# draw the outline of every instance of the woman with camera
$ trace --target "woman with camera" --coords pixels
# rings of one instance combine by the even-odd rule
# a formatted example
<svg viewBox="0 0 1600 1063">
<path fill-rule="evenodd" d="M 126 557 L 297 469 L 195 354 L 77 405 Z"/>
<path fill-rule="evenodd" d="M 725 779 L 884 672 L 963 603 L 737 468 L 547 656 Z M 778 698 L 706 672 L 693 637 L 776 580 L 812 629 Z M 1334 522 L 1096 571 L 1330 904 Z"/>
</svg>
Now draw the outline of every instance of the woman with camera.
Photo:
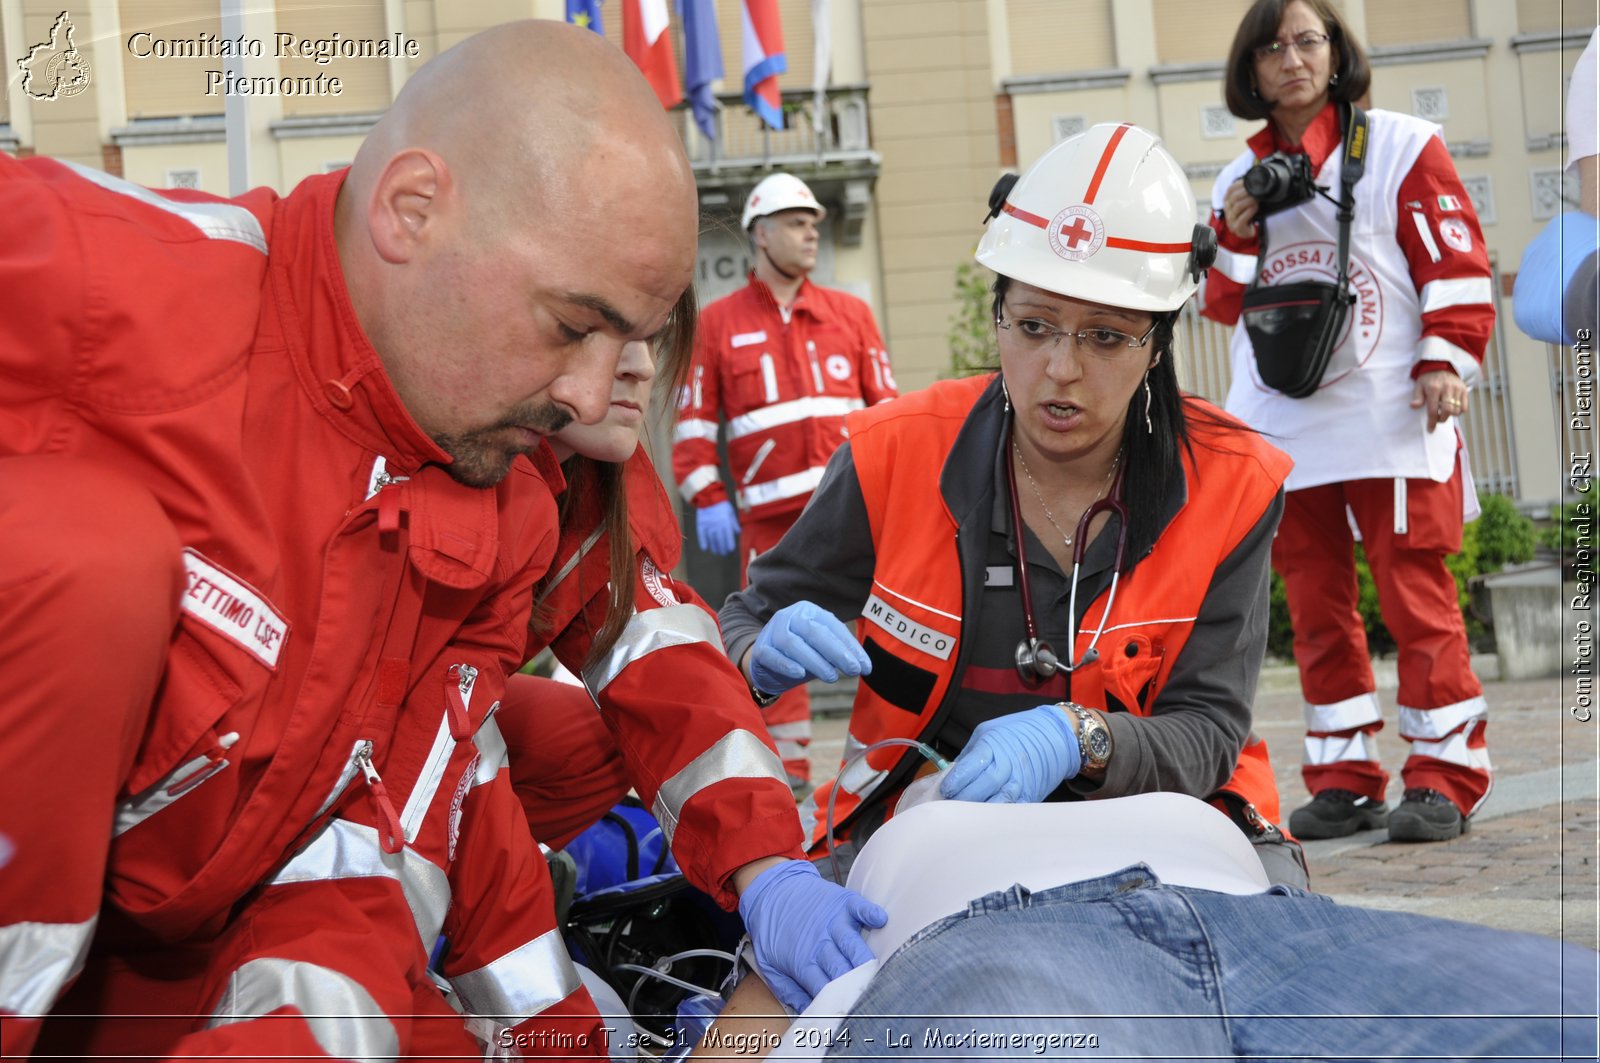
<svg viewBox="0 0 1600 1063">
<path fill-rule="evenodd" d="M 1443 557 L 1460 549 L 1463 517 L 1476 514 L 1476 498 L 1455 421 L 1466 411 L 1494 319 L 1490 270 L 1479 224 L 1437 126 L 1407 115 L 1357 107 L 1372 79 L 1364 53 L 1329 0 L 1258 0 L 1246 14 L 1231 45 L 1224 85 L 1228 109 L 1239 118 L 1268 121 L 1216 180 L 1212 207 L 1221 250 L 1204 289 L 1202 313 L 1237 328 L 1232 344 L 1233 378 L 1226 408 L 1285 448 L 1295 459 L 1272 559 L 1286 586 L 1305 706 L 1307 737 L 1303 776 L 1314 799 L 1291 816 L 1290 829 L 1301 838 L 1337 837 L 1387 824 L 1392 840 L 1429 841 L 1458 837 L 1491 785 L 1483 691 L 1473 673 L 1455 585 Z M 1378 591 L 1383 619 L 1399 645 L 1399 723 L 1411 753 L 1401 769 L 1405 797 L 1391 814 L 1375 742 L 1382 720 L 1357 600 L 1353 527 L 1358 530 Z"/>
</svg>

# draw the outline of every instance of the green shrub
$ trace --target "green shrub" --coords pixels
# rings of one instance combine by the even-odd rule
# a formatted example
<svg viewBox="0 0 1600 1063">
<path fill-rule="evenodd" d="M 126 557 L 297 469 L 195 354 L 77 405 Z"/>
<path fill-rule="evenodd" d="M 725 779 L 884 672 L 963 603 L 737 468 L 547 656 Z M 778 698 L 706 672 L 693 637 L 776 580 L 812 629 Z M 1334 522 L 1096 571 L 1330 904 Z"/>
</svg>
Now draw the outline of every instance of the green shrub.
<svg viewBox="0 0 1600 1063">
<path fill-rule="evenodd" d="M 1539 529 L 1536 536 L 1538 545 L 1558 554 L 1563 554 L 1574 547 L 1573 539 L 1572 518 L 1579 514 L 1587 514 L 1591 519 L 1596 513 L 1597 491 L 1600 487 L 1600 481 L 1591 481 L 1587 489 L 1578 495 L 1576 502 L 1553 507 L 1548 524 Z M 1585 505 L 1587 509 L 1578 509 Z"/>
<path fill-rule="evenodd" d="M 951 317 L 948 338 L 951 355 L 949 376 L 960 377 L 993 369 L 997 364 L 994 321 L 990 314 L 992 273 L 974 262 L 966 262 L 957 267 L 954 293 L 958 305 Z"/>
</svg>

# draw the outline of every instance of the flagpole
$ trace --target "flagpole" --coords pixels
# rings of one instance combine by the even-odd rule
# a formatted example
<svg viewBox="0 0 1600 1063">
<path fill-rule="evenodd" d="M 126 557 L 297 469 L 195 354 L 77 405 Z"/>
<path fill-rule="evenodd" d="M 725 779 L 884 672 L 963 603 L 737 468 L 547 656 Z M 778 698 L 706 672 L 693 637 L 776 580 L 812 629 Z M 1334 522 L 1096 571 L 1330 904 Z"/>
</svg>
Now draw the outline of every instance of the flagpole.
<svg viewBox="0 0 1600 1063">
<path fill-rule="evenodd" d="M 225 94 L 224 126 L 228 165 L 230 196 L 241 196 L 250 188 L 250 139 L 248 98 L 240 94 Z M 242 0 L 220 0 L 220 32 L 225 40 L 239 40 L 245 32 Z M 241 49 L 230 49 L 224 60 L 225 84 L 238 84 L 245 76 Z"/>
<path fill-rule="evenodd" d="M 831 78 L 831 10 L 830 0 L 812 0 L 811 4 L 814 36 L 813 105 L 813 123 L 819 164 L 824 157 L 826 145 L 825 131 L 828 127 L 827 117 L 827 87 Z"/>
</svg>

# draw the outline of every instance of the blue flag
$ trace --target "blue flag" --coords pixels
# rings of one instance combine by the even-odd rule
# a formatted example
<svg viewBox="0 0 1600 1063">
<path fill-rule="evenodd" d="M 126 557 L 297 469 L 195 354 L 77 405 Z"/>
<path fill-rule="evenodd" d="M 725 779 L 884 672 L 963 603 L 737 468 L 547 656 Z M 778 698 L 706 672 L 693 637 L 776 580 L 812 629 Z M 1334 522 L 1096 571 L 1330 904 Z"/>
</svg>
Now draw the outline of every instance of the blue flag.
<svg viewBox="0 0 1600 1063">
<path fill-rule="evenodd" d="M 591 30 L 598 34 L 604 34 L 601 16 L 601 5 L 604 0 L 565 0 L 565 21 Z"/>
<path fill-rule="evenodd" d="M 716 139 L 715 115 L 718 108 L 712 89 L 712 82 L 723 77 L 724 68 L 713 0 L 678 0 L 684 35 L 684 85 L 696 122 L 707 139 Z"/>
</svg>

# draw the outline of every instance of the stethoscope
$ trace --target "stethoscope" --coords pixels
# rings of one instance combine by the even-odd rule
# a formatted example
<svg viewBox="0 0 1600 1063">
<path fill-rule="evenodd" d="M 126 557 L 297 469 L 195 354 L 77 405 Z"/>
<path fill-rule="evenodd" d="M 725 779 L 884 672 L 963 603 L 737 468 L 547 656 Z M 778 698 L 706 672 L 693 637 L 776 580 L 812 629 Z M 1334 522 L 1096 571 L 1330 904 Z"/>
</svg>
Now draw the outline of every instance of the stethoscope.
<svg viewBox="0 0 1600 1063">
<path fill-rule="evenodd" d="M 1016 668 L 1024 683 L 1037 683 L 1050 679 L 1063 667 L 1070 673 L 1099 659 L 1097 645 L 1103 635 L 1114 602 L 1127 544 L 1128 514 L 1122 500 L 1125 466 L 1118 466 L 1108 497 L 1095 500 L 1080 517 L 1073 536 L 1073 562 L 1069 600 L 1069 655 L 1078 637 L 1076 602 L 1080 571 L 1087 543 L 1088 526 L 1099 513 L 1111 513 L 1119 520 L 1113 572 L 1106 605 L 1102 612 L 1099 625 L 1083 655 L 1074 663 L 1063 663 L 1049 644 L 1038 636 L 1029 580 L 1024 531 L 1014 465 L 1010 459 L 1011 431 L 1008 425 L 1006 444 L 1009 498 L 1026 635 L 1018 644 L 1015 655 Z"/>
</svg>

